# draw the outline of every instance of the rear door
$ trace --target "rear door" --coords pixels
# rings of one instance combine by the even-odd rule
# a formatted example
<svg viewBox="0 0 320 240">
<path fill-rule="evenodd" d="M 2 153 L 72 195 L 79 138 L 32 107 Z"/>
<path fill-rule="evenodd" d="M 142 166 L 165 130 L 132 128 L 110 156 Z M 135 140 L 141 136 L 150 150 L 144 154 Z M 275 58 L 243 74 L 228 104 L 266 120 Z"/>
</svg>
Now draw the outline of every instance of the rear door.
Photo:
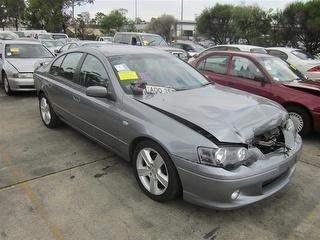
<svg viewBox="0 0 320 240">
<path fill-rule="evenodd" d="M 64 120 L 68 122 L 72 125 L 77 125 L 78 121 L 73 112 L 76 106 L 75 103 L 79 101 L 74 95 L 75 92 L 78 91 L 80 86 L 77 82 L 77 68 L 81 61 L 84 55 L 80 52 L 74 52 L 62 56 L 57 59 L 52 65 L 49 74 L 53 81 L 50 82 L 47 87 L 47 93 L 50 101 L 53 105 L 54 109 Z"/>
<path fill-rule="evenodd" d="M 229 62 L 230 56 L 227 54 L 219 53 L 217 54 L 213 54 L 207 55 L 198 61 L 196 68 L 202 72 L 209 80 L 223 85 L 228 86 L 232 83 L 231 79 L 227 76 Z"/>
<path fill-rule="evenodd" d="M 230 69 L 229 71 L 229 75 L 232 82 L 232 87 L 261 96 L 268 98 L 272 98 L 272 94 L 271 85 L 267 77 L 263 72 L 253 61 L 248 58 L 241 56 L 232 56 Z"/>
</svg>

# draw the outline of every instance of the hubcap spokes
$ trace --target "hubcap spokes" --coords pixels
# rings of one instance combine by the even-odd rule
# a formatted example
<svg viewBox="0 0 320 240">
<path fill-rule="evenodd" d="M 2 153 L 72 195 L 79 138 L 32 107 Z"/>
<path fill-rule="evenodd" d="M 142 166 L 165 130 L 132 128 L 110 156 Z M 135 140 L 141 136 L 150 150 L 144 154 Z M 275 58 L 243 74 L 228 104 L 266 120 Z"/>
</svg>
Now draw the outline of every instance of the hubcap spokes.
<svg viewBox="0 0 320 240">
<path fill-rule="evenodd" d="M 8 81 L 5 77 L 4 82 L 4 86 L 5 92 L 8 92 L 9 90 L 9 86 Z"/>
<path fill-rule="evenodd" d="M 50 124 L 51 118 L 50 109 L 49 104 L 48 104 L 46 99 L 44 98 L 42 98 L 40 104 L 41 115 L 43 120 L 47 125 Z"/>
<path fill-rule="evenodd" d="M 146 189 L 151 193 L 155 195 L 159 195 L 163 194 L 166 190 L 168 186 L 168 182 L 169 180 L 167 167 L 163 159 L 159 153 L 153 149 L 149 148 L 143 148 L 138 155 L 137 164 L 137 171 L 141 182 Z"/>
<path fill-rule="evenodd" d="M 301 132 L 304 126 L 304 122 L 302 117 L 298 113 L 292 112 L 290 112 L 289 115 L 294 124 L 296 128 L 297 132 Z"/>
</svg>

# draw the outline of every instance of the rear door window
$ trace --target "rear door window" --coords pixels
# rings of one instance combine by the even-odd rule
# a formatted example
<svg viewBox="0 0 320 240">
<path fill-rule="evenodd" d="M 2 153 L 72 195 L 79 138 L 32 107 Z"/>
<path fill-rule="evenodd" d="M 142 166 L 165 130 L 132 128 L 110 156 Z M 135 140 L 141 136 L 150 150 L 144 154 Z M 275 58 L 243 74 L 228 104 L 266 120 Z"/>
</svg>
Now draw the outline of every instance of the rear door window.
<svg viewBox="0 0 320 240">
<path fill-rule="evenodd" d="M 59 76 L 60 76 L 67 80 L 74 82 L 74 76 L 78 65 L 81 58 L 83 54 L 81 53 L 71 53 L 67 54 L 61 66 L 61 70 L 59 74 Z"/>
<path fill-rule="evenodd" d="M 107 86 L 107 82 L 109 78 L 104 66 L 100 60 L 93 56 L 89 54 L 85 59 L 81 68 L 80 73 L 80 85 L 81 85 L 87 88 L 93 86 Z"/>
<path fill-rule="evenodd" d="M 200 70 L 208 71 L 209 72 L 221 74 L 225 74 L 227 73 L 228 65 L 228 56 L 226 55 L 212 55 L 210 56 L 199 63 L 198 68 Z"/>
</svg>

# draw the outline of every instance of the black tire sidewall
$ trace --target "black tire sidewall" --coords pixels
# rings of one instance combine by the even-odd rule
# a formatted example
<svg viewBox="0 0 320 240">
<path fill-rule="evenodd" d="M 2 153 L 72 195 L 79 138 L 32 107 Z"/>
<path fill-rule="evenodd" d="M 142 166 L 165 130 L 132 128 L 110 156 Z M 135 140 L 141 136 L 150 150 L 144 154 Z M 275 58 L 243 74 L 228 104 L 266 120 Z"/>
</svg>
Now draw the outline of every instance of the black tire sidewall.
<svg viewBox="0 0 320 240">
<path fill-rule="evenodd" d="M 304 124 L 303 128 L 300 132 L 299 134 L 303 137 L 305 137 L 309 135 L 312 129 L 312 123 L 309 115 L 305 110 L 300 107 L 292 106 L 285 107 L 289 113 L 295 113 L 301 116 L 303 120 Z"/>
<path fill-rule="evenodd" d="M 177 170 L 170 157 L 166 151 L 158 144 L 150 140 L 146 140 L 141 142 L 136 146 L 136 147 L 134 151 L 132 161 L 134 173 L 140 187 L 147 196 L 156 201 L 163 202 L 169 201 L 174 199 L 178 197 L 180 195 L 181 191 L 181 185 Z M 141 182 L 137 172 L 137 166 L 136 168 L 138 153 L 144 148 L 151 148 L 155 150 L 160 154 L 164 161 L 167 167 L 168 173 L 168 177 L 169 181 L 168 186 L 166 190 L 163 194 L 159 195 L 155 195 L 151 193 L 145 188 Z"/>
</svg>

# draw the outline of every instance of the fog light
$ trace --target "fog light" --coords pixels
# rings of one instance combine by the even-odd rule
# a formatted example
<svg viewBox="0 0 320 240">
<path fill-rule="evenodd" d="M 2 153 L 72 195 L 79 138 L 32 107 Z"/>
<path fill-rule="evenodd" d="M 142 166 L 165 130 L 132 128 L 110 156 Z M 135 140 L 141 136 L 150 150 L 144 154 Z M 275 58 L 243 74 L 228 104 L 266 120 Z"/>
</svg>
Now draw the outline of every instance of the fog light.
<svg viewBox="0 0 320 240">
<path fill-rule="evenodd" d="M 231 194 L 231 199 L 234 200 L 235 200 L 239 197 L 240 193 L 240 190 L 239 189 L 235 191 Z"/>
</svg>

